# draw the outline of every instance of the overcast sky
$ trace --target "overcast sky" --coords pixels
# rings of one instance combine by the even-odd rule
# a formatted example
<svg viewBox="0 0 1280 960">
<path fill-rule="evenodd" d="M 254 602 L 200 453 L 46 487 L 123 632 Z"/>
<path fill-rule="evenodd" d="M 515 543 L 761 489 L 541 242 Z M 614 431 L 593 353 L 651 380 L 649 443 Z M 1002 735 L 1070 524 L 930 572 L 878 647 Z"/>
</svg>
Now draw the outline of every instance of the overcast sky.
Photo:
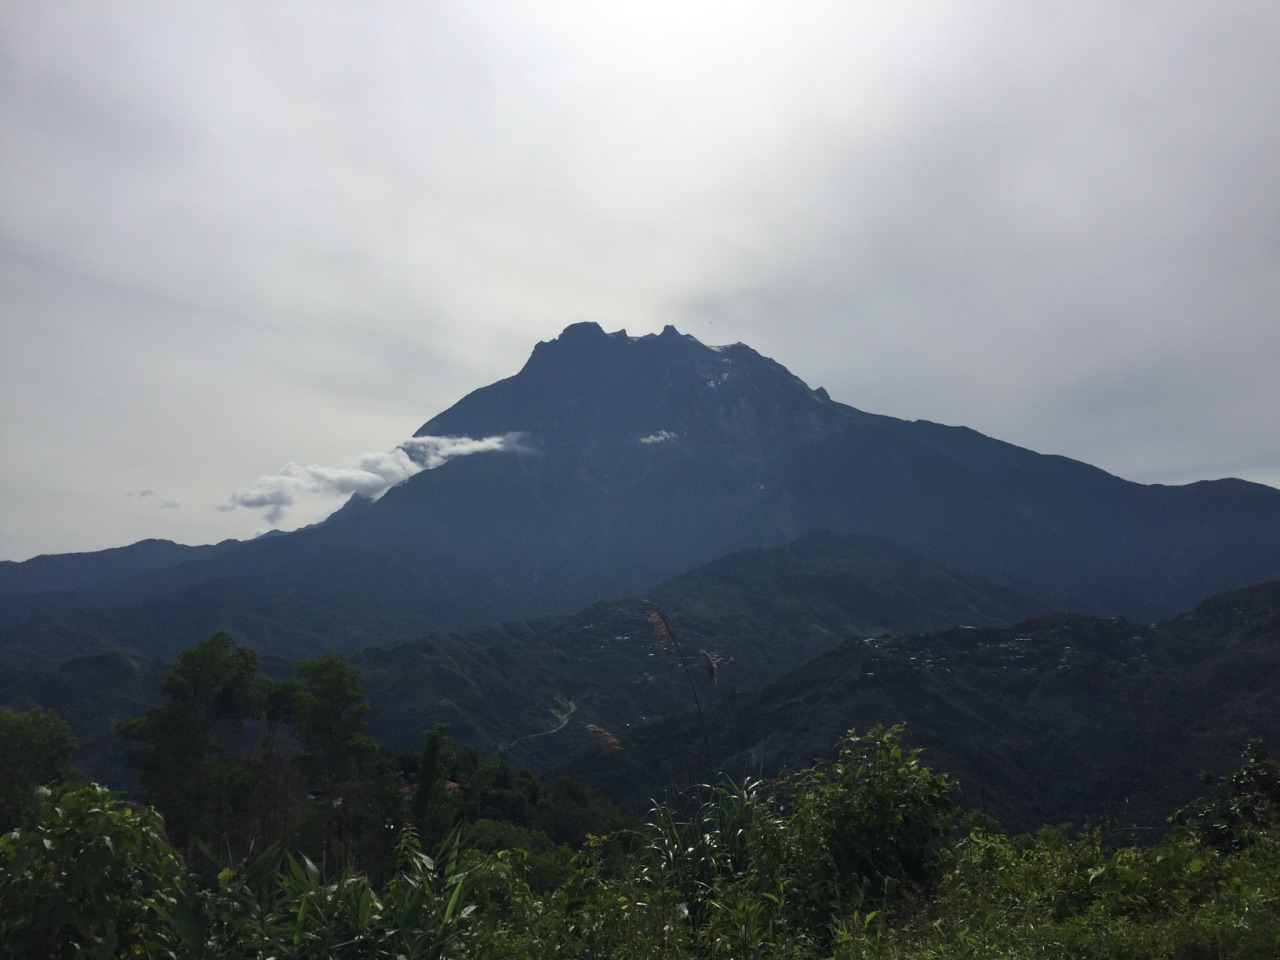
<svg viewBox="0 0 1280 960">
<path fill-rule="evenodd" d="M 872 412 L 965 425 L 1037 451 L 1065 454 L 1145 484 L 1236 476 L 1280 486 L 1280 10 L 1275 0 L 1000 2 L 504 2 L 6 0 L 0 7 L 0 559 L 104 548 L 155 536 L 195 544 L 311 522 L 336 508 L 345 493 L 397 480 L 417 468 L 393 450 L 424 422 L 469 391 L 517 371 L 536 343 L 583 319 L 641 336 L 671 323 L 708 344 L 745 342 L 841 401 Z"/>
</svg>

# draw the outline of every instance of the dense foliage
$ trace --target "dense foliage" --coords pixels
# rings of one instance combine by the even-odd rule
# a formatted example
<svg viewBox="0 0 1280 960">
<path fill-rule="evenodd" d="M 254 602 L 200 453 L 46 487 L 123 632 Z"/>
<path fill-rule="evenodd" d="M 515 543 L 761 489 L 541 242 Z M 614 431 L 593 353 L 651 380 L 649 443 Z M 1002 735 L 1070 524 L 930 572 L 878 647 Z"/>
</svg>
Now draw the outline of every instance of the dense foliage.
<svg viewBox="0 0 1280 960">
<path fill-rule="evenodd" d="M 163 956 L 162 949 L 173 940 L 168 917 L 184 878 L 181 862 L 164 838 L 159 819 L 151 810 L 139 810 L 113 797 L 106 788 L 93 784 L 56 793 L 38 787 L 19 827 L 0 838 L 0 940 L 8 956 L 40 958 Z"/>
<path fill-rule="evenodd" d="M 227 861 L 215 876 L 190 869 L 166 842 L 154 813 L 120 802 L 96 785 L 35 794 L 20 826 L 0 839 L 0 941 L 16 956 L 365 958 L 508 957 L 664 958 L 711 957 L 867 958 L 1074 957 L 1273 958 L 1280 947 L 1280 820 L 1274 800 L 1278 765 L 1256 744 L 1215 797 L 1183 813 L 1167 838 L 1153 847 L 1115 846 L 1100 828 L 1010 838 L 983 818 L 958 818 L 950 805 L 950 783 L 922 765 L 899 727 L 846 736 L 836 761 L 779 781 L 719 784 L 685 791 L 653 809 L 647 823 L 625 833 L 625 846 L 590 836 L 556 884 L 541 890 L 531 883 L 530 857 L 519 847 L 485 851 L 455 832 L 434 850 L 425 850 L 411 825 L 398 833 L 392 870 L 380 881 L 349 866 L 325 868 L 307 857 L 273 848 L 254 858 Z M 1247 811 L 1226 838 L 1217 831 L 1227 811 Z"/>
<path fill-rule="evenodd" d="M 288 850 L 322 865 L 354 868 L 379 881 L 394 873 L 402 831 L 410 830 L 430 849 L 460 829 L 475 848 L 493 851 L 515 845 L 530 852 L 535 885 L 547 888 L 565 873 L 572 850 L 589 832 L 606 833 L 632 822 L 625 810 L 604 802 L 584 785 L 564 778 L 546 784 L 473 745 L 457 749 L 441 723 L 426 732 L 421 750 L 387 751 L 366 733 L 369 706 L 360 685 L 358 669 L 332 653 L 296 663 L 294 679 L 261 677 L 257 653 L 221 632 L 182 653 L 161 683 L 162 705 L 118 725 L 120 734 L 135 745 L 128 758 L 139 773 L 138 797 L 161 813 L 170 843 L 193 864 L 210 877 L 222 864 L 252 859 L 268 849 Z"/>
<path fill-rule="evenodd" d="M 21 712 L 0 708 L 0 830 L 5 830 L 15 824 L 32 790 L 38 786 L 58 781 L 68 774 L 67 759 L 75 750 L 76 742 L 67 723 L 51 711 L 37 708 Z"/>
</svg>

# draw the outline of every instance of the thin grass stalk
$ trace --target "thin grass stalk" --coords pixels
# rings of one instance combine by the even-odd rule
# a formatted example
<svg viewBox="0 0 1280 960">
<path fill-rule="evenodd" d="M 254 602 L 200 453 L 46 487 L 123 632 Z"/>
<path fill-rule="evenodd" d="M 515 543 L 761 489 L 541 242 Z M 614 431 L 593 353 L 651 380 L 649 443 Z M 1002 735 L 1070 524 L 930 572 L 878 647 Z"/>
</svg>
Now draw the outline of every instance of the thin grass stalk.
<svg viewBox="0 0 1280 960">
<path fill-rule="evenodd" d="M 675 649 L 689 684 L 694 700 L 703 736 L 703 752 L 710 772 L 714 773 L 709 740 L 709 731 L 702 709 L 696 686 L 681 646 L 665 615 L 653 601 L 647 600 L 645 602 L 650 609 L 648 620 L 654 627 L 655 639 L 659 646 L 665 645 L 666 640 L 670 640 Z"/>
</svg>

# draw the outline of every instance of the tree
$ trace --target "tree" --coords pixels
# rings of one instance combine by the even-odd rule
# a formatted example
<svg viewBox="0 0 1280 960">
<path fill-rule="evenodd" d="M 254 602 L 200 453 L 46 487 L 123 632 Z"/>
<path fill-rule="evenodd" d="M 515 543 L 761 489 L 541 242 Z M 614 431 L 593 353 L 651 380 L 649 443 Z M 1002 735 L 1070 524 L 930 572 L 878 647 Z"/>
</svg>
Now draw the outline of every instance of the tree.
<svg viewBox="0 0 1280 960">
<path fill-rule="evenodd" d="M 182 652 L 160 685 L 163 704 L 143 716 L 123 721 L 116 727 L 120 735 L 141 745 L 129 754 L 129 763 L 139 771 L 141 798 L 155 806 L 165 817 L 170 837 L 179 850 L 188 847 L 195 838 L 229 838 L 243 833 L 233 821 L 252 789 L 255 777 L 244 756 L 228 742 L 232 734 L 243 729 L 245 722 L 260 716 L 262 711 L 256 680 L 259 659 L 254 649 L 236 644 L 229 635 L 221 632 Z"/>
<path fill-rule="evenodd" d="M 299 836 L 304 848 L 339 865 L 361 860 L 372 875 L 392 868 L 396 833 L 402 818 L 399 775 L 389 757 L 380 756 L 377 743 L 366 733 L 368 706 L 358 682 L 359 670 L 331 652 L 319 658 L 295 662 L 299 684 L 292 704 L 301 754 L 296 760 L 316 800 L 309 810 Z"/>
<path fill-rule="evenodd" d="M 304 753 L 299 758 L 299 764 L 313 786 L 325 792 L 332 791 L 336 785 L 357 779 L 363 765 L 377 753 L 377 743 L 365 733 L 369 706 L 358 683 L 359 669 L 330 652 L 317 659 L 297 661 L 295 667 L 300 683 L 294 696 L 293 706 L 299 740 Z"/>
<path fill-rule="evenodd" d="M 277 681 L 257 676 L 258 654 L 220 633 L 181 653 L 161 684 L 162 706 L 117 725 L 121 735 L 139 745 L 128 758 L 141 777 L 140 797 L 162 812 L 176 848 L 188 853 L 203 845 L 230 863 L 277 842 L 305 849 L 321 860 L 334 853 L 334 864 L 362 858 L 371 872 L 391 869 L 393 846 L 386 827 L 402 820 L 398 778 L 390 761 L 380 757 L 376 742 L 365 733 L 368 706 L 357 681 L 359 670 L 332 654 L 296 663 L 297 680 Z"/>
<path fill-rule="evenodd" d="M 35 787 L 61 781 L 67 774 L 66 761 L 76 748 L 76 742 L 67 723 L 51 711 L 36 708 L 18 713 L 0 707 L 0 832 L 16 824 Z"/>
<path fill-rule="evenodd" d="M 444 840 L 457 818 L 457 803 L 450 798 L 446 785 L 448 772 L 455 760 L 453 746 L 447 734 L 447 725 L 439 722 L 425 735 L 423 748 L 419 761 L 413 805 L 413 819 L 423 845 L 432 852 Z"/>
</svg>

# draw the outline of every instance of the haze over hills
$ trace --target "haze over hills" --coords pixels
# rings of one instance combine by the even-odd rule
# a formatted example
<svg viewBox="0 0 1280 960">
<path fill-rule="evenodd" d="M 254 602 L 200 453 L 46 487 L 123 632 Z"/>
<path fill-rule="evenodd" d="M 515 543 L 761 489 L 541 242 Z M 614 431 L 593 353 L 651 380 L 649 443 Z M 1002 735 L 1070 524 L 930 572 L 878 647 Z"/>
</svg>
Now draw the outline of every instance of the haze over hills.
<svg viewBox="0 0 1280 960">
<path fill-rule="evenodd" d="M 380 741 L 395 748 L 416 746 L 423 730 L 443 721 L 462 743 L 519 744 L 512 757 L 545 770 L 570 755 L 583 740 L 579 722 L 556 738 L 544 737 L 553 712 L 571 703 L 577 720 L 622 727 L 685 708 L 689 689 L 674 660 L 656 657 L 641 597 L 595 603 L 573 614 L 499 623 L 348 653 L 373 707 L 371 729 Z M 726 687 L 759 684 L 830 648 L 848 636 L 938 628 L 959 621 L 980 624 L 1006 623 L 1045 609 L 1042 601 L 924 560 L 876 537 L 813 533 L 783 546 L 731 554 L 652 588 L 649 594 L 677 616 L 686 642 L 709 649 L 721 662 Z M 82 747 L 76 759 L 85 771 L 116 786 L 132 782 L 124 763 L 126 745 L 113 734 L 113 723 L 154 706 L 166 665 L 155 659 L 117 651 L 73 658 L 54 667 L 35 660 L 0 668 L 0 706 L 18 710 L 38 706 L 53 710 L 69 721 Z M 267 658 L 263 666 L 274 676 L 290 676 L 293 667 L 281 658 Z"/>
<path fill-rule="evenodd" d="M 1170 487 L 1133 484 L 1081 463 L 1017 448 L 964 428 L 870 414 L 838 402 L 742 344 L 710 348 L 668 326 L 660 335 L 632 337 L 588 323 L 571 325 L 555 340 L 539 344 L 519 374 L 473 392 L 422 426 L 405 450 L 428 464 L 441 446 L 464 452 L 393 487 L 376 502 L 358 498 L 315 527 L 247 542 L 163 551 L 143 543 L 105 557 L 41 558 L 0 568 L 0 662 L 55 662 L 113 647 L 166 657 L 221 628 L 266 653 L 295 658 L 327 649 L 351 650 L 431 632 L 571 610 L 600 599 L 628 595 L 731 551 L 780 544 L 814 528 L 879 535 L 925 558 L 1085 612 L 1150 619 L 1184 610 L 1209 593 L 1266 579 L 1280 572 L 1280 490 L 1233 479 Z"/>
<path fill-rule="evenodd" d="M 1198 792 L 1200 769 L 1223 769 L 1249 736 L 1280 737 L 1274 706 L 1280 681 L 1280 580 L 1211 597 L 1190 612 L 1154 625 L 1070 613 L 1044 614 L 1042 601 L 937 565 L 874 537 L 813 532 L 783 546 L 733 553 L 655 587 L 648 594 L 661 604 L 690 659 L 703 648 L 719 663 L 714 684 L 693 665 L 715 769 L 739 777 L 806 767 L 829 753 L 844 730 L 903 721 L 934 767 L 959 779 L 964 804 L 990 812 L 1009 830 L 1106 818 L 1151 829 Z M 671 646 L 657 648 L 641 597 L 592 604 L 574 614 L 488 625 L 350 653 L 371 706 L 369 731 L 392 750 L 418 747 L 423 731 L 444 722 L 457 742 L 493 749 L 502 759 L 546 773 L 569 772 L 628 802 L 640 804 L 671 784 L 709 776 L 688 681 Z M 81 747 L 75 761 L 87 774 L 120 788 L 133 782 L 114 723 L 153 707 L 166 664 L 117 651 L 76 659 L 50 669 L 0 668 L 0 707 L 53 709 L 71 723 Z M 279 679 L 293 674 L 288 662 L 267 657 L 262 671 Z M 621 749 L 601 751 L 594 729 L 616 735 Z"/>
</svg>

